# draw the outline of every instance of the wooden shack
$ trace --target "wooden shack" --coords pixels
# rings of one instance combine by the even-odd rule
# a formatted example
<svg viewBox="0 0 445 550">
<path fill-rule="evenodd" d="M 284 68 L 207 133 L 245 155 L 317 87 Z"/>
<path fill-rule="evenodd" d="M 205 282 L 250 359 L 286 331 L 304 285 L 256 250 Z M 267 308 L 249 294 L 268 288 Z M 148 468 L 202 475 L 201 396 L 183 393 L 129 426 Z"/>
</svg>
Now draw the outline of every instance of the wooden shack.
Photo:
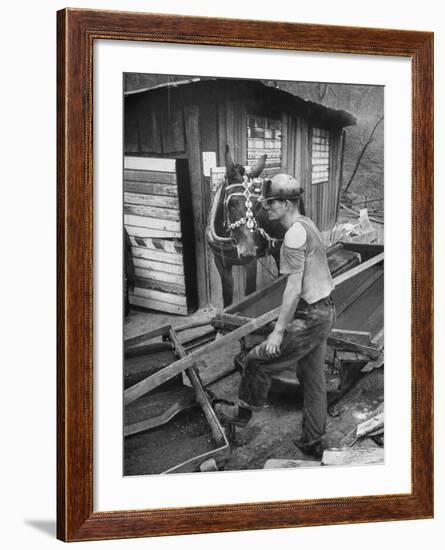
<svg viewBox="0 0 445 550">
<path fill-rule="evenodd" d="M 342 162 L 344 146 L 344 127 L 355 124 L 355 117 L 344 111 L 331 109 L 255 80 L 223 79 L 196 79 L 162 84 L 149 89 L 135 90 L 125 93 L 125 120 L 124 221 L 132 243 L 134 257 L 151 262 L 150 271 L 146 271 L 132 303 L 159 310 L 185 314 L 197 307 L 221 306 L 220 282 L 205 240 L 205 229 L 212 196 L 211 174 L 224 165 L 225 146 L 229 143 L 235 162 L 252 166 L 262 154 L 267 153 L 266 175 L 284 172 L 292 174 L 305 190 L 306 213 L 326 236 L 336 223 L 342 179 Z M 165 189 L 165 173 L 162 181 L 156 181 L 157 170 L 150 170 L 150 163 L 158 159 L 172 159 L 165 170 L 172 174 L 180 166 L 182 177 L 171 176 L 176 190 Z M 258 271 L 258 288 L 269 281 L 274 268 L 270 262 Z M 243 297 L 243 271 L 238 269 L 234 300 Z M 150 250 L 156 247 L 168 253 L 182 254 L 181 258 L 163 254 L 161 258 L 150 257 Z M 184 251 L 184 231 L 195 237 L 193 246 Z M 151 187 L 151 198 L 139 183 L 164 183 L 164 187 Z M 158 281 L 171 283 L 161 289 Z M 171 305 L 162 310 L 163 302 Z"/>
</svg>

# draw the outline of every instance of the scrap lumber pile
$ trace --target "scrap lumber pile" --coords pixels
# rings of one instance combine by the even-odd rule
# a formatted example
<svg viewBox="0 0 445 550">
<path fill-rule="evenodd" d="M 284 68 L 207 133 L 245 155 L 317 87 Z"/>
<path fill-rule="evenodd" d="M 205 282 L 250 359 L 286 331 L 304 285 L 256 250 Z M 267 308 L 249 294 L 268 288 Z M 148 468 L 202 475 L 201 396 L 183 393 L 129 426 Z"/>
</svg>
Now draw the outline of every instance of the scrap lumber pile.
<svg viewBox="0 0 445 550">
<path fill-rule="evenodd" d="M 341 442 L 342 446 L 352 447 L 366 438 L 371 438 L 378 446 L 383 446 L 384 434 L 384 405 L 382 403 L 362 422 L 355 426 L 349 433 L 345 435 Z"/>
<path fill-rule="evenodd" d="M 357 215 L 359 219 L 357 223 L 345 222 L 337 223 L 331 231 L 330 240 L 333 244 L 338 241 L 360 243 L 372 243 L 376 241 L 377 235 L 377 231 L 373 226 L 368 216 L 368 210 L 365 204 L 365 208 L 361 208 Z M 363 206 L 364 203 L 354 203 L 358 206 Z M 356 213 L 352 210 L 348 209 L 349 212 Z M 377 200 L 382 201 L 382 198 Z"/>
<path fill-rule="evenodd" d="M 268 459 L 264 465 L 264 469 L 304 468 L 311 467 L 330 466 L 363 465 L 382 464 L 384 461 L 384 450 L 380 448 L 367 449 L 361 448 L 359 449 L 333 449 L 325 450 L 321 461 L 290 459 Z"/>
<path fill-rule="evenodd" d="M 384 414 L 383 403 L 371 413 L 366 420 L 356 425 L 339 443 L 339 448 L 331 448 L 324 450 L 322 458 L 319 460 L 310 459 L 280 458 L 270 458 L 265 461 L 263 469 L 301 468 L 321 466 L 330 466 L 361 465 L 382 464 L 384 461 L 383 439 L 384 435 Z M 365 438 L 371 438 L 375 444 L 369 445 L 365 444 Z"/>
<path fill-rule="evenodd" d="M 271 324 L 278 316 L 286 278 L 282 277 L 211 318 L 173 329 L 169 324 L 126 341 L 126 364 L 124 399 L 126 442 L 134 442 L 137 437 L 147 438 L 144 444 L 134 444 L 131 448 L 135 457 L 144 445 L 148 446 L 148 434 L 158 433 L 159 428 L 172 430 L 172 421 L 179 412 L 196 409 L 196 404 L 200 404 L 201 424 L 207 426 L 207 434 L 199 434 L 206 438 L 203 446 L 194 448 L 192 442 L 185 439 L 188 446 L 195 449 L 195 454 L 159 472 L 147 473 L 166 473 L 181 471 L 195 471 L 201 467 L 214 470 L 212 459 L 217 460 L 230 452 L 229 441 L 212 408 L 212 397 L 204 386 L 198 368 L 205 357 L 220 357 L 222 350 L 233 350 L 253 335 L 260 335 L 263 339 Z M 357 373 L 383 366 L 383 249 L 365 245 L 352 245 L 350 250 L 338 244 L 328 256 L 331 269 L 334 273 L 334 299 L 337 310 L 337 321 L 329 340 L 333 362 L 342 374 L 340 393 L 348 389 Z M 177 333 L 192 327 L 203 329 L 198 337 L 181 343 Z M 217 374 L 218 379 L 233 371 L 233 367 L 228 371 Z M 149 441 L 152 448 L 160 447 L 155 441 Z M 190 429 L 191 421 L 183 433 Z M 152 342 L 162 337 L 162 342 Z M 295 364 L 292 369 L 295 380 Z M 170 438 L 178 437 L 171 432 Z M 158 354 L 154 361 L 154 350 Z M 209 434 L 211 444 L 208 448 Z M 180 446 L 178 438 L 175 443 Z"/>
<path fill-rule="evenodd" d="M 353 466 L 361 465 L 382 464 L 384 461 L 384 450 L 380 448 L 375 448 L 373 449 L 333 449 L 324 451 L 321 463 L 322 466 L 336 466 L 355 465 Z"/>
<path fill-rule="evenodd" d="M 124 396 L 127 395 L 124 410 L 124 435 L 126 439 L 126 474 L 187 472 L 194 471 L 211 459 L 224 457 L 230 449 L 225 433 L 218 420 L 211 405 L 210 398 L 203 386 L 193 360 L 183 371 L 190 381 L 190 387 L 182 383 L 181 370 L 170 377 L 169 369 L 172 364 L 187 357 L 187 352 L 179 340 L 176 332 L 169 324 L 148 333 L 127 341 Z M 186 436 L 192 456 L 184 456 L 185 446 L 178 445 L 181 435 L 171 433 L 171 425 L 168 439 L 174 438 L 175 451 L 181 458 L 180 462 L 168 465 L 169 453 L 156 442 L 157 433 L 149 434 L 150 430 L 164 426 L 178 414 L 190 408 L 196 408 L 197 404 L 201 408 L 201 424 L 206 424 L 207 429 L 192 441 Z M 127 391 L 164 371 L 164 376 L 151 385 L 148 390 L 140 391 L 135 398 L 133 393 L 129 400 Z M 148 465 L 149 459 L 148 453 L 143 450 L 149 450 L 152 457 L 156 457 L 156 451 L 162 452 L 158 459 L 162 466 L 162 471 L 149 470 L 160 466 Z M 134 342 L 140 343 L 152 340 L 161 336 L 165 341 L 131 347 Z M 192 328 L 190 324 L 184 328 Z"/>
</svg>

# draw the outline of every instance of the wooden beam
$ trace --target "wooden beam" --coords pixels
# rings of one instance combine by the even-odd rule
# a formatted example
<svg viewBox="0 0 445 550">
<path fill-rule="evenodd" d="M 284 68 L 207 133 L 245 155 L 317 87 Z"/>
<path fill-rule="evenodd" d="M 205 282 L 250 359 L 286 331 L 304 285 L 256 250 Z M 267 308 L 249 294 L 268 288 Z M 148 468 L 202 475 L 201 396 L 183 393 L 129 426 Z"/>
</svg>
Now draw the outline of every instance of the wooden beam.
<svg viewBox="0 0 445 550">
<path fill-rule="evenodd" d="M 363 449 L 351 449 L 329 450 L 324 451 L 322 461 L 323 466 L 354 465 L 383 464 L 384 460 L 384 449 L 379 448 L 371 449 Z"/>
<path fill-rule="evenodd" d="M 371 342 L 371 333 L 366 331 L 360 331 L 341 329 L 332 329 L 331 334 L 335 337 L 350 341 L 367 346 L 369 346 Z"/>
<path fill-rule="evenodd" d="M 179 208 L 167 208 L 156 206 L 155 207 L 143 205 L 139 205 L 124 203 L 124 214 L 132 215 L 137 216 L 150 217 L 158 219 L 163 219 L 168 220 L 179 221 L 180 217 Z"/>
<path fill-rule="evenodd" d="M 363 281 L 364 282 L 350 294 L 346 298 L 343 302 L 336 307 L 336 313 L 338 317 L 351 305 L 378 279 L 383 276 L 383 272 L 379 270 Z"/>
<path fill-rule="evenodd" d="M 383 348 L 384 346 L 384 327 L 382 327 L 379 331 L 374 337 L 372 341 L 372 344 L 376 347 Z"/>
<path fill-rule="evenodd" d="M 348 340 L 343 339 L 337 337 L 331 333 L 331 334 L 328 338 L 328 345 L 333 346 L 338 349 L 348 351 L 355 351 L 368 357 L 372 359 L 376 359 L 380 356 L 381 350 L 373 347 L 367 346 Z"/>
<path fill-rule="evenodd" d="M 252 293 L 244 299 L 241 304 L 233 304 L 227 307 L 224 311 L 228 313 L 236 313 L 241 305 L 243 309 L 255 303 L 262 298 L 272 290 L 285 284 L 286 275 L 281 275 L 270 284 Z"/>
<path fill-rule="evenodd" d="M 146 248 L 151 250 L 164 251 L 169 253 L 178 254 L 182 256 L 183 247 L 182 242 L 178 239 L 174 240 L 158 238 L 147 238 L 135 236 L 133 238 L 130 234 L 130 240 L 133 246 Z"/>
<path fill-rule="evenodd" d="M 267 459 L 262 469 L 277 469 L 292 468 L 296 468 L 317 467 L 321 467 L 321 461 L 304 460 L 294 459 L 272 459 Z"/>
<path fill-rule="evenodd" d="M 289 173 L 290 171 L 288 167 L 288 117 L 287 113 L 283 110 L 281 121 L 281 171 L 285 173 Z"/>
<path fill-rule="evenodd" d="M 215 328 L 221 330 L 232 331 L 246 324 L 252 320 L 252 318 L 228 313 L 218 313 L 211 322 L 211 323 Z M 255 332 L 261 334 L 267 332 L 267 328 L 263 327 Z"/>
<path fill-rule="evenodd" d="M 137 256 L 133 255 L 133 262 L 135 267 L 161 272 L 165 272 L 169 274 L 174 274 L 184 276 L 184 268 L 182 263 L 168 263 L 162 260 L 160 261 L 152 259 L 148 259 L 144 257 Z"/>
<path fill-rule="evenodd" d="M 125 226 L 130 237 L 148 239 L 164 240 L 168 239 L 176 241 L 182 238 L 181 231 L 167 231 L 163 229 L 155 229 L 151 228 L 134 226 L 127 224 Z"/>
<path fill-rule="evenodd" d="M 384 356 L 383 351 L 378 357 L 378 358 L 368 362 L 361 370 L 362 373 L 367 373 L 384 366 Z"/>
<path fill-rule="evenodd" d="M 140 288 L 136 286 L 130 292 L 130 294 L 144 298 L 156 300 L 160 302 L 166 302 L 170 304 L 174 304 L 186 307 L 187 303 L 186 296 L 172 293 L 165 292 L 148 288 Z"/>
<path fill-rule="evenodd" d="M 174 416 L 195 405 L 195 399 L 193 395 L 188 394 L 184 394 L 177 399 L 169 408 L 157 416 L 129 424 L 124 426 L 124 437 L 132 435 L 158 427 L 163 425 L 170 421 Z"/>
<path fill-rule="evenodd" d="M 381 412 L 361 423 L 357 426 L 356 435 L 357 438 L 361 438 L 367 435 L 384 426 L 384 412 Z"/>
<path fill-rule="evenodd" d="M 215 329 L 212 330 L 198 337 L 185 341 L 184 344 L 186 351 L 189 353 L 195 349 L 204 345 L 214 340 L 215 340 L 217 333 Z"/>
<path fill-rule="evenodd" d="M 148 332 L 143 333 L 134 337 L 129 338 L 124 341 L 124 349 L 137 345 L 148 340 L 156 338 L 168 334 L 169 329 L 170 325 L 166 324 L 159 327 Z"/>
<path fill-rule="evenodd" d="M 217 109 L 217 113 L 218 151 L 218 166 L 225 166 L 225 150 L 227 142 L 227 135 L 226 112 L 226 107 L 225 102 L 219 102 Z"/>
<path fill-rule="evenodd" d="M 176 185 L 165 184 L 158 182 L 135 182 L 137 181 L 124 180 L 124 193 L 139 194 L 142 196 L 164 196 L 176 198 L 178 194 Z"/>
<path fill-rule="evenodd" d="M 201 407 L 204 415 L 211 429 L 214 440 L 219 445 L 223 445 L 227 442 L 221 425 L 211 405 L 207 394 L 203 388 L 200 378 L 195 366 L 192 366 L 184 371 L 185 372 L 196 394 L 196 400 Z M 186 352 L 179 340 L 174 330 L 170 328 L 169 333 L 169 337 L 175 348 L 180 358 L 186 357 Z"/>
<path fill-rule="evenodd" d="M 170 196 L 163 196 L 152 194 L 135 193 L 129 192 L 124 192 L 124 203 L 128 205 L 141 205 L 153 207 L 159 207 L 168 208 L 179 209 L 179 199 L 176 197 Z"/>
<path fill-rule="evenodd" d="M 193 210 L 195 243 L 196 253 L 196 268 L 198 299 L 198 307 L 201 308 L 208 305 L 208 296 L 207 257 L 205 235 L 205 217 L 203 195 L 204 197 L 202 169 L 202 163 L 199 124 L 199 107 L 195 105 L 184 106 L 185 127 L 187 154 L 190 178 L 191 195 Z"/>
<path fill-rule="evenodd" d="M 143 279 L 150 279 L 161 282 L 167 282 L 175 284 L 177 286 L 184 286 L 184 276 L 179 274 L 171 273 L 167 271 L 162 271 L 151 269 L 142 268 L 135 264 L 135 273 L 136 277 Z"/>
<path fill-rule="evenodd" d="M 169 332 L 171 325 L 167 324 L 160 327 L 127 339 L 124 342 L 124 346 L 126 349 L 139 344 L 148 340 L 156 338 L 160 336 L 166 336 Z M 201 327 L 210 324 L 211 318 L 210 316 L 205 317 L 205 318 L 187 322 L 177 326 L 174 329 L 176 333 L 192 329 Z"/>
<path fill-rule="evenodd" d="M 184 282 L 178 283 L 164 281 L 160 281 L 155 279 L 136 277 L 135 280 L 135 287 L 151 289 L 160 290 L 160 291 L 169 292 L 180 295 L 186 295 Z"/>
<path fill-rule="evenodd" d="M 183 265 L 183 258 L 182 253 L 176 253 L 167 252 L 164 250 L 149 249 L 145 247 L 132 246 L 132 254 L 134 258 L 140 258 L 148 260 L 152 260 L 166 263 L 168 264 Z"/>
<path fill-rule="evenodd" d="M 384 251 L 367 261 L 362 263 L 356 267 L 334 278 L 334 285 L 337 286 L 341 283 L 347 280 L 364 271 L 370 267 L 384 261 Z"/>
<path fill-rule="evenodd" d="M 171 313 L 179 315 L 187 315 L 188 313 L 187 307 L 185 306 L 173 304 L 166 302 L 143 297 L 133 294 L 129 294 L 129 300 L 130 304 L 148 309 L 152 309 L 158 311 Z"/>
<path fill-rule="evenodd" d="M 162 219 L 139 215 L 127 214 L 124 211 L 124 221 L 125 225 L 136 226 L 136 227 L 154 229 L 161 230 L 167 232 L 179 233 L 180 235 L 181 230 L 179 220 Z"/>
<path fill-rule="evenodd" d="M 211 323 L 216 329 L 232 331 L 237 328 L 244 325 L 253 318 L 243 316 L 226 313 L 220 313 L 215 316 Z M 355 343 L 360 345 L 369 346 L 371 342 L 371 333 L 364 331 L 358 331 L 342 329 L 333 329 L 331 332 L 332 337 L 346 341 Z M 256 330 L 257 334 L 265 334 L 269 331 L 264 327 L 262 329 Z"/>
<path fill-rule="evenodd" d="M 264 326 L 278 317 L 281 306 L 279 306 L 230 333 L 208 344 L 205 348 L 194 351 L 187 356 L 175 362 L 124 391 L 124 403 L 125 405 L 157 387 L 179 373 L 190 367 L 205 354 L 214 353 L 227 346 L 229 346 L 248 334 Z"/>
<path fill-rule="evenodd" d="M 148 157 L 140 157 L 124 156 L 124 169 L 127 170 L 155 171 L 164 172 L 175 172 L 175 159 L 156 158 Z"/>
</svg>

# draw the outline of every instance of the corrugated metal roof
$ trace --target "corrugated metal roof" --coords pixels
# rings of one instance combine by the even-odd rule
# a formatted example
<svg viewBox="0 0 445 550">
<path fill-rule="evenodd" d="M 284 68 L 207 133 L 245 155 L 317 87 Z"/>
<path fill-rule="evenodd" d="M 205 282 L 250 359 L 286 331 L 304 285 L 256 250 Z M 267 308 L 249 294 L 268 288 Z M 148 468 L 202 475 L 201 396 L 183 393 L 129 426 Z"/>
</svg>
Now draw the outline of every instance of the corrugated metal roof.
<svg viewBox="0 0 445 550">
<path fill-rule="evenodd" d="M 179 81 L 174 81 L 162 83 L 154 86 L 137 89 L 133 90 L 125 91 L 124 94 L 126 96 L 143 93 L 149 91 L 162 88 L 177 87 L 196 82 L 203 80 L 197 77 L 197 78 L 186 79 Z"/>
<path fill-rule="evenodd" d="M 269 94 L 274 97 L 274 101 L 280 102 L 283 106 L 292 109 L 304 110 L 316 119 L 322 120 L 326 123 L 344 127 L 354 125 L 357 123 L 356 117 L 347 111 L 343 110 L 334 109 L 306 99 L 279 88 L 267 85 L 260 80 L 236 79 L 226 78 L 204 77 L 196 77 L 179 81 L 166 82 L 152 87 L 125 92 L 125 97 L 141 94 L 147 94 L 164 89 L 175 89 L 187 86 L 195 87 L 208 86 L 214 84 L 232 87 L 234 91 L 237 86 L 245 92 L 248 89 L 256 93 L 260 93 Z"/>
</svg>

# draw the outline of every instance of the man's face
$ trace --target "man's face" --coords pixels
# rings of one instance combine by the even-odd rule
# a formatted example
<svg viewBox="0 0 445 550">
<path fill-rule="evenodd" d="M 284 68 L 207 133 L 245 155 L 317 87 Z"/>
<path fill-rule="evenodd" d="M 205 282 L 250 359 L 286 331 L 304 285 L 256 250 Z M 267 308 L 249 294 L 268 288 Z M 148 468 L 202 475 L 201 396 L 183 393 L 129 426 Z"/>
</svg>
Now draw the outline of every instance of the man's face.
<svg viewBox="0 0 445 550">
<path fill-rule="evenodd" d="M 287 201 L 280 200 L 274 199 L 266 200 L 262 201 L 263 207 L 266 211 L 270 220 L 281 220 L 287 212 Z"/>
</svg>

